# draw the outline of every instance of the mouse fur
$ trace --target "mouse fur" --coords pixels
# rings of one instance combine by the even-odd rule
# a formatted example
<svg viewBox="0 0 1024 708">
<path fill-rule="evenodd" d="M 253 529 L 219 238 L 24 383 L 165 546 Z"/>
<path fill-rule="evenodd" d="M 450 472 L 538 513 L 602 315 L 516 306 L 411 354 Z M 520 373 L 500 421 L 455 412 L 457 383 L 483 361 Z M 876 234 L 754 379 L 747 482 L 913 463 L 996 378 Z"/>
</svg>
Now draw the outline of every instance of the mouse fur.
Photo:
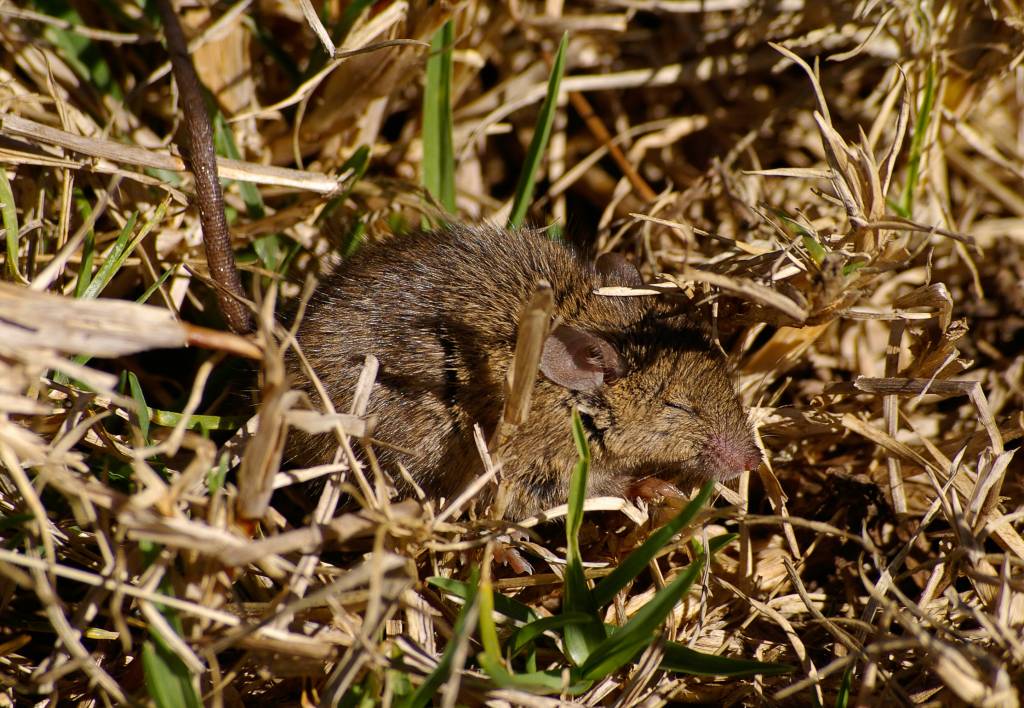
<svg viewBox="0 0 1024 708">
<path fill-rule="evenodd" d="M 379 418 L 374 438 L 416 454 L 381 445 L 376 450 L 385 470 L 400 462 L 429 496 L 451 498 L 484 469 L 472 437 L 475 423 L 489 436 L 498 422 L 503 407 L 503 381 L 512 361 L 521 310 L 541 278 L 551 284 L 555 305 L 555 324 L 546 342 L 529 418 L 516 432 L 502 456 L 502 474 L 511 486 L 505 517 L 516 521 L 566 501 L 577 454 L 571 434 L 571 409 L 579 409 L 592 453 L 588 495 L 626 495 L 636 481 L 654 476 L 687 481 L 726 480 L 758 465 L 760 455 L 725 360 L 709 340 L 703 325 L 680 308 L 679 300 L 656 296 L 616 297 L 597 295 L 593 290 L 606 285 L 640 285 L 639 272 L 619 256 L 594 263 L 578 250 L 555 241 L 534 229 L 511 231 L 493 226 L 456 225 L 396 237 L 366 246 L 325 278 L 310 303 L 298 332 L 299 343 L 338 410 L 348 411 L 366 353 L 376 355 L 380 366 L 367 411 Z M 291 433 L 288 453 L 296 464 L 328 463 L 337 444 L 333 434 Z M 317 398 L 292 358 L 290 369 L 298 385 Z M 391 476 L 402 490 L 401 476 Z"/>
</svg>

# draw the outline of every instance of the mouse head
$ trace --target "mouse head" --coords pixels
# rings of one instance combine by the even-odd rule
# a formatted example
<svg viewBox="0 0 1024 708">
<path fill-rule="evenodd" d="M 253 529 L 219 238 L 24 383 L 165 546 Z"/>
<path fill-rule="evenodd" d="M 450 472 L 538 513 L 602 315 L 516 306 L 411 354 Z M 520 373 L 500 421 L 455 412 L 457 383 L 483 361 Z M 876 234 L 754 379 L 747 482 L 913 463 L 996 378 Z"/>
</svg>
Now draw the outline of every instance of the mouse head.
<svg viewBox="0 0 1024 708">
<path fill-rule="evenodd" d="M 632 475 L 671 474 L 676 477 L 727 480 L 756 467 L 761 459 L 746 413 L 737 397 L 734 382 L 725 362 L 700 326 L 684 315 L 669 311 L 653 298 L 610 298 L 595 295 L 590 308 L 586 308 L 572 321 L 557 325 L 545 342 L 541 363 L 542 375 L 562 389 L 562 399 L 578 408 L 590 436 L 595 460 Z M 621 284 L 637 285 L 634 267 L 619 262 L 612 276 Z M 611 279 L 598 263 L 603 285 Z"/>
</svg>

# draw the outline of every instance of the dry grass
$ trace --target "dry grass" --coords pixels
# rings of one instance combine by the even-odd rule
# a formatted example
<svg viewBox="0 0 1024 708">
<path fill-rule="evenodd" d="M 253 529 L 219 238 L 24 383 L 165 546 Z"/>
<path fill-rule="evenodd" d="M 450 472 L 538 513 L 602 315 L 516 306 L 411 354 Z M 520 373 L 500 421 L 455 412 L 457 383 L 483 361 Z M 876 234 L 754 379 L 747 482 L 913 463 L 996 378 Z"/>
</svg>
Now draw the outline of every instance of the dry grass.
<svg viewBox="0 0 1024 708">
<path fill-rule="evenodd" d="M 287 494 L 268 492 L 294 483 L 275 462 L 282 421 L 304 422 L 279 373 L 281 330 L 270 327 L 270 283 L 279 283 L 278 301 L 298 298 L 303 274 L 361 222 L 373 239 L 416 224 L 430 207 L 417 187 L 424 41 L 455 11 L 454 106 L 459 209 L 465 218 L 503 220 L 546 83 L 550 53 L 565 28 L 571 35 L 563 97 L 531 217 L 621 252 L 704 300 L 739 370 L 767 455 L 761 471 L 721 494 L 712 527 L 740 530 L 699 589 L 669 618 L 668 635 L 705 651 L 794 664 L 794 674 L 754 679 L 698 678 L 661 673 L 651 655 L 572 700 L 611 703 L 1018 705 L 1024 676 L 1024 490 L 1015 451 L 1024 432 L 1024 117 L 1022 16 L 1010 2 L 777 3 L 608 0 L 600 4 L 379 2 L 358 18 L 333 59 L 308 69 L 323 36 L 338 42 L 336 1 L 325 30 L 296 3 L 245 2 L 181 8 L 199 74 L 228 118 L 241 159 L 222 163 L 236 247 L 263 303 L 261 384 L 231 356 L 194 349 L 150 352 L 188 337 L 175 320 L 218 327 L 185 173 L 169 142 L 181 119 L 155 24 L 131 2 L 79 3 L 73 18 L 56 2 L 0 4 L 0 190 L 7 244 L 0 310 L 0 704 L 146 702 L 142 646 L 162 646 L 193 673 L 208 704 L 331 702 L 355 686 L 392 695 L 392 647 L 404 648 L 406 672 L 418 683 L 451 638 L 457 606 L 423 583 L 430 574 L 465 578 L 494 529 L 454 506 L 389 501 L 372 469 L 356 474 L 351 446 L 333 468 L 311 471 L 331 478 L 304 526 Z M 522 578 L 496 568 L 495 588 L 547 613 L 558 606 L 563 538 L 549 525 L 527 547 L 539 572 Z M 645 532 L 646 510 L 604 499 L 584 528 L 584 556 L 601 568 Z M 438 702 L 553 705 L 555 700 L 494 688 L 469 669 L 447 682 Z M 686 559 L 673 551 L 616 602 L 629 617 Z M 102 297 L 135 300 L 148 290 L 151 309 L 71 301 L 110 262 Z M 262 408 L 236 484 L 237 426 L 252 413 L 250 395 Z M 360 145 L 370 145 L 370 170 L 353 184 L 342 167 Z M 326 421 L 358 437 L 366 421 L 355 414 Z M 354 188 L 327 220 L 327 196 L 338 184 Z M 259 529 L 235 516 L 241 484 L 248 515 L 263 515 Z M 366 506 L 335 516 L 343 490 Z M 59 304 L 27 288 L 66 295 Z"/>
</svg>

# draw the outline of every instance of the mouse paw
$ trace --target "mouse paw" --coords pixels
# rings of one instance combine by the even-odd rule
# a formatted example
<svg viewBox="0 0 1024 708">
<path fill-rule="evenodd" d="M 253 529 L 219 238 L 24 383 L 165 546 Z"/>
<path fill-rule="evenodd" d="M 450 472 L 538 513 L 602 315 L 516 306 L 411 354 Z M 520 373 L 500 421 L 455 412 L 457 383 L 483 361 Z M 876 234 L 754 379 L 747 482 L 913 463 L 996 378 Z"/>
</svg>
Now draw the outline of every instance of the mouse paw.
<svg viewBox="0 0 1024 708">
<path fill-rule="evenodd" d="M 532 564 L 525 560 L 518 550 L 505 544 L 499 544 L 495 546 L 494 555 L 494 560 L 509 567 L 516 573 L 520 575 L 529 575 L 533 573 L 533 569 Z"/>
<path fill-rule="evenodd" d="M 632 497 L 639 497 L 649 502 L 660 499 L 667 501 L 680 501 L 685 502 L 689 501 L 688 497 L 681 492 L 676 486 L 664 480 L 650 477 L 637 480 L 628 488 L 627 493 Z"/>
<path fill-rule="evenodd" d="M 511 543 L 500 541 L 495 544 L 493 555 L 494 561 L 511 568 L 514 573 L 521 575 L 529 575 L 533 573 L 533 567 Z"/>
</svg>

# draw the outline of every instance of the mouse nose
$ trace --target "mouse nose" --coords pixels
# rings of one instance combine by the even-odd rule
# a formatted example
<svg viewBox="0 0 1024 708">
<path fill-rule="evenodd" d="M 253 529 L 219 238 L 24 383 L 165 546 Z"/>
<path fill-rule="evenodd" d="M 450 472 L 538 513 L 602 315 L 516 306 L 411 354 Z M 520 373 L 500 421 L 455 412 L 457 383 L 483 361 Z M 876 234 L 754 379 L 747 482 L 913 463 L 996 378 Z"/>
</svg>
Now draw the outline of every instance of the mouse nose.
<svg viewBox="0 0 1024 708">
<path fill-rule="evenodd" d="M 760 465 L 762 457 L 761 452 L 750 438 L 737 438 L 721 434 L 715 434 L 709 440 L 708 457 L 721 479 L 727 480 L 737 476 L 746 471 L 752 471 Z"/>
</svg>

